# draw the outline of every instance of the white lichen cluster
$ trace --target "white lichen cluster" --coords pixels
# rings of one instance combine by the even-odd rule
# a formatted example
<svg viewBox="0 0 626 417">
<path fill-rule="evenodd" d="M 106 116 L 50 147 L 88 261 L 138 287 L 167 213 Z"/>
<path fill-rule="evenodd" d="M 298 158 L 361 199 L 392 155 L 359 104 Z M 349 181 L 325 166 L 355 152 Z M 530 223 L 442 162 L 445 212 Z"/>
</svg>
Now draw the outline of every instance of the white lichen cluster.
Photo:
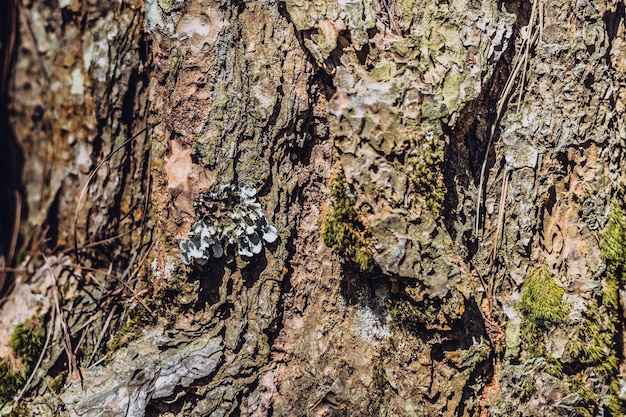
<svg viewBox="0 0 626 417">
<path fill-rule="evenodd" d="M 180 242 L 183 263 L 188 266 L 193 262 L 200 265 L 204 265 L 212 258 L 220 258 L 231 248 L 235 248 L 239 255 L 249 257 L 259 254 L 263 248 L 263 241 L 270 243 L 274 242 L 278 237 L 276 228 L 268 223 L 257 197 L 255 189 L 240 183 L 238 187 L 227 185 L 220 186 L 217 191 L 204 193 L 196 200 L 195 206 L 198 217 L 198 221 L 191 229 L 187 238 Z"/>
</svg>

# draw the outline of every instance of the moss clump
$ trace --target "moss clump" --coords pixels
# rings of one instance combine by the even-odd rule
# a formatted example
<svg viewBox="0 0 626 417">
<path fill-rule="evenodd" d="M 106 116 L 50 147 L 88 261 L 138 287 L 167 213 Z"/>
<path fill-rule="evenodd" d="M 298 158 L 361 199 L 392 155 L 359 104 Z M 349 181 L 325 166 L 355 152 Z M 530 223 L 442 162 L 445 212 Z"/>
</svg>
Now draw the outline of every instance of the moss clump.
<svg viewBox="0 0 626 417">
<path fill-rule="evenodd" d="M 400 329 L 411 333 L 420 334 L 425 330 L 429 331 L 448 332 L 457 324 L 463 321 L 466 313 L 466 301 L 461 293 L 453 289 L 444 297 L 430 297 L 425 294 L 424 289 L 412 282 L 407 282 L 402 294 L 388 301 L 388 310 L 392 323 Z M 469 333 L 478 334 L 481 330 L 477 328 L 471 328 Z"/>
<path fill-rule="evenodd" d="M 425 325 L 434 314 L 435 313 L 428 304 L 418 306 L 407 300 L 399 300 L 393 301 L 389 313 L 394 324 L 405 331 L 416 332 Z"/>
<path fill-rule="evenodd" d="M 33 365 L 37 360 L 41 352 L 45 339 L 45 333 L 40 318 L 35 317 L 17 325 L 13 333 L 10 338 L 9 344 L 14 353 L 28 366 Z"/>
<path fill-rule="evenodd" d="M 600 237 L 601 255 L 606 264 L 606 275 L 604 284 L 603 299 L 603 305 L 617 313 L 619 306 L 619 286 L 624 283 L 624 272 L 626 265 L 626 224 L 622 210 L 617 203 L 613 203 L 610 211 L 607 225 Z"/>
<path fill-rule="evenodd" d="M 578 394 L 579 398 L 574 408 L 575 414 L 576 416 L 585 417 L 592 417 L 596 415 L 600 398 L 600 396 L 594 392 L 589 381 L 587 376 L 582 373 L 571 378 L 569 389 L 570 393 Z"/>
<path fill-rule="evenodd" d="M 361 271 L 368 272 L 372 270 L 374 264 L 370 246 L 371 238 L 354 206 L 355 198 L 349 191 L 343 171 L 339 170 L 331 180 L 330 189 L 332 208 L 324 220 L 322 227 L 321 235 L 325 244 L 333 249 L 341 256 L 357 265 Z"/>
<path fill-rule="evenodd" d="M 374 362 L 372 368 L 372 377 L 375 390 L 379 399 L 383 397 L 386 390 L 390 385 L 386 377 L 382 360 L 378 357 Z"/>
<path fill-rule="evenodd" d="M 522 325 L 522 337 L 526 343 L 530 357 L 548 356 L 545 351 L 542 339 L 542 335 L 552 327 L 563 322 L 566 317 L 566 309 L 563 300 L 564 290 L 551 277 L 548 268 L 544 265 L 534 269 L 524 283 L 520 305 L 520 308 L 524 318 Z"/>
<path fill-rule="evenodd" d="M 44 344 L 45 336 L 45 332 L 42 325 L 41 318 L 35 317 L 17 325 L 9 340 L 9 344 L 12 350 L 14 355 L 18 360 L 16 365 L 11 364 L 5 359 L 0 362 L 0 404 L 9 403 L 25 383 L 27 374 L 32 370 L 40 355 Z"/>
<path fill-rule="evenodd" d="M 26 380 L 26 375 L 24 371 L 16 370 L 12 369 L 10 365 L 4 362 L 0 362 L 0 404 L 5 404 L 11 401 L 24 384 Z"/>
<path fill-rule="evenodd" d="M 594 338 L 592 359 L 596 361 L 599 370 L 611 375 L 610 395 L 608 408 L 610 416 L 623 416 L 626 412 L 626 406 L 619 396 L 619 383 L 616 377 L 618 362 L 615 344 L 615 337 L 618 331 L 619 311 L 619 287 L 624 284 L 624 272 L 626 268 L 626 224 L 622 208 L 614 201 L 609 214 L 607 226 L 600 236 L 601 255 L 606 264 L 606 274 L 602 297 L 602 306 L 597 310 L 594 324 L 597 328 L 598 337 Z M 600 314 L 600 309 L 605 310 L 605 314 Z M 601 323 L 601 327 L 596 323 Z"/>
<path fill-rule="evenodd" d="M 438 214 L 442 209 L 446 191 L 443 175 L 439 167 L 444 158 L 444 149 L 443 142 L 434 138 L 432 134 L 425 137 L 421 146 L 422 152 L 417 156 L 409 158 L 407 162 L 413 167 L 412 183 L 417 193 L 425 199 L 426 205 L 433 213 Z"/>
<path fill-rule="evenodd" d="M 569 345 L 569 349 L 574 360 L 579 363 L 593 366 L 599 371 L 611 374 L 617 370 L 618 362 L 615 350 L 613 346 L 613 340 L 615 328 L 610 321 L 610 316 L 605 309 L 593 311 L 593 307 L 589 307 L 592 312 L 591 316 L 585 318 L 581 323 L 575 338 Z"/>
<path fill-rule="evenodd" d="M 620 311 L 619 300 L 619 290 L 624 281 L 624 273 L 626 262 L 626 224 L 622 210 L 617 203 L 613 202 L 606 227 L 600 235 L 600 246 L 602 258 L 607 265 L 601 294 L 597 294 L 589 300 L 583 321 L 578 325 L 576 334 L 566 347 L 573 363 L 588 365 L 584 372 L 592 377 L 608 389 L 608 394 L 604 389 L 602 395 L 594 391 L 587 380 L 583 387 L 575 381 L 572 383 L 573 391 L 581 395 L 581 400 L 576 409 L 577 415 L 586 416 L 596 415 L 601 406 L 609 416 L 623 416 L 626 411 L 624 403 L 619 397 L 620 386 L 617 377 L 619 363 L 615 338 L 618 333 Z"/>
<path fill-rule="evenodd" d="M 624 402 L 620 398 L 619 394 L 620 390 L 620 385 L 619 380 L 614 376 L 611 381 L 610 388 L 610 393 L 608 409 L 611 416 L 618 417 L 624 416 L 625 412 Z"/>
<path fill-rule="evenodd" d="M 621 284 L 623 281 L 623 274 L 626 263 L 626 222 L 621 208 L 617 203 L 613 203 L 610 211 L 607 225 L 601 236 L 601 250 L 602 256 L 607 265 L 607 273 L 616 277 Z"/>
</svg>

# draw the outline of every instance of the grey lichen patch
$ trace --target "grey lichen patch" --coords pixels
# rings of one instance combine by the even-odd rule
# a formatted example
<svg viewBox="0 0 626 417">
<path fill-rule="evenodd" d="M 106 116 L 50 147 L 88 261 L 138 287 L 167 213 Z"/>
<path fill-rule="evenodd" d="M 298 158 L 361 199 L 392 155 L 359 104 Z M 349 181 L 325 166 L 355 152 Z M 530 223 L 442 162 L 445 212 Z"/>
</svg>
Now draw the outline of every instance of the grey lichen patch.
<svg viewBox="0 0 626 417">
<path fill-rule="evenodd" d="M 146 406 L 152 400 L 169 397 L 177 389 L 189 386 L 213 373 L 223 359 L 224 353 L 223 337 L 217 334 L 219 329 L 206 329 L 202 335 L 187 343 L 174 331 L 171 336 L 160 327 L 145 330 L 142 336 L 117 351 L 109 363 L 93 367 L 84 373 L 84 382 L 77 379 L 71 382 L 59 397 L 71 416 L 119 415 L 134 416 L 142 416 L 146 414 Z M 168 342 L 168 349 L 158 349 Z"/>
<path fill-rule="evenodd" d="M 263 246 L 263 242 L 272 243 L 278 239 L 277 229 L 268 222 L 256 195 L 256 190 L 241 183 L 236 187 L 229 185 L 221 185 L 215 190 L 204 193 L 198 197 L 194 203 L 197 214 L 197 221 L 192 227 L 188 237 L 180 242 L 182 260 L 185 265 L 195 264 L 204 265 L 211 259 L 221 258 L 231 248 L 236 249 L 237 254 L 246 257 L 252 257 L 261 253 Z"/>
</svg>

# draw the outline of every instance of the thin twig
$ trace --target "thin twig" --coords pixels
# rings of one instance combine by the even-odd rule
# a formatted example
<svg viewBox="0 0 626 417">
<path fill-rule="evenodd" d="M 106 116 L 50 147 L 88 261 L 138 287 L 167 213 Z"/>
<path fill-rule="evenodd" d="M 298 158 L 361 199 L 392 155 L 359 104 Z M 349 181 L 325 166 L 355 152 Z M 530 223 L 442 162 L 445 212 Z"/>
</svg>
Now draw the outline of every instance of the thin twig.
<svg viewBox="0 0 626 417">
<path fill-rule="evenodd" d="M 490 265 L 489 270 L 491 271 L 495 262 L 496 255 L 499 248 L 500 240 L 503 229 L 504 220 L 505 204 L 508 188 L 509 167 L 505 164 L 505 170 L 503 176 L 503 183 L 502 183 L 498 216 L 496 231 L 492 243 L 492 252 L 490 258 Z"/>
<path fill-rule="evenodd" d="M 6 284 L 7 273 L 19 271 L 19 269 L 15 269 L 10 267 L 13 263 L 15 251 L 19 234 L 21 215 L 21 199 L 19 194 L 16 190 L 15 195 L 15 209 L 12 236 L 9 249 L 5 258 L 4 255 L 0 255 L 0 295 L 5 294 L 9 294 L 9 288 L 4 288 Z M 0 303 L 4 300 L 4 296 L 0 302 Z"/>
<path fill-rule="evenodd" d="M 81 331 L 86 328 L 92 323 L 99 318 L 102 313 L 102 311 L 96 311 L 88 320 L 77 328 L 73 330 L 71 330 L 71 336 L 75 336 Z M 78 346 L 80 345 L 80 341 L 77 345 L 76 350 L 78 350 Z"/>
<path fill-rule="evenodd" d="M 133 298 L 137 300 L 148 312 L 153 319 L 155 317 L 154 313 L 141 298 L 142 297 L 137 296 L 135 290 L 128 285 L 124 280 L 126 276 L 133 276 L 139 273 L 139 269 L 151 251 L 156 241 L 152 241 L 151 245 L 143 256 L 140 263 L 135 271 L 132 275 L 128 275 L 131 267 L 136 257 L 136 253 L 132 259 L 119 282 L 125 287 L 133 294 Z"/>
<path fill-rule="evenodd" d="M 381 0 L 386 10 L 392 31 L 395 35 L 400 35 L 401 31 L 396 21 L 396 20 L 391 11 L 387 0 Z"/>
<path fill-rule="evenodd" d="M 99 365 L 107 359 L 111 354 L 111 352 L 109 352 L 109 353 L 91 365 L 90 365 L 88 369 L 91 369 Z"/>
<path fill-rule="evenodd" d="M 97 341 L 95 345 L 87 363 L 88 368 L 90 366 L 98 351 L 100 344 L 101 344 L 107 330 L 117 309 L 117 305 L 114 305 L 111 310 L 106 320 L 100 333 Z"/>
<path fill-rule="evenodd" d="M 516 82 L 518 76 L 520 72 L 525 65 L 526 60 L 522 54 L 530 50 L 531 46 L 534 45 L 539 35 L 542 31 L 541 30 L 535 31 L 532 30 L 533 21 L 529 21 L 529 32 L 523 42 L 521 47 L 516 56 L 514 68 L 512 72 L 509 76 L 499 100 L 496 112 L 496 116 L 491 126 L 489 136 L 481 169 L 476 207 L 476 213 L 474 233 L 478 238 L 480 229 L 480 215 L 486 168 L 488 156 L 495 134 L 496 127 L 499 122 L 504 110 L 504 108 L 510 97 L 512 89 Z M 543 17 L 539 17 L 539 21 L 543 22 Z M 536 1 L 532 4 L 536 4 L 537 0 Z"/>
<path fill-rule="evenodd" d="M 6 272 L 17 273 L 21 273 L 25 272 L 25 269 L 20 267 L 21 268 L 14 268 L 4 267 L 0 267 L 0 272 Z"/>
<path fill-rule="evenodd" d="M 523 50 L 523 68 L 520 85 L 517 104 L 516 105 L 518 113 L 520 111 L 521 105 L 523 89 L 525 84 L 526 77 L 528 66 L 530 51 L 532 44 L 530 40 L 535 34 L 534 26 L 532 24 L 536 19 L 538 5 L 536 0 L 535 0 L 532 6 L 531 15 L 529 20 L 528 31 L 524 40 L 521 50 Z"/>
</svg>

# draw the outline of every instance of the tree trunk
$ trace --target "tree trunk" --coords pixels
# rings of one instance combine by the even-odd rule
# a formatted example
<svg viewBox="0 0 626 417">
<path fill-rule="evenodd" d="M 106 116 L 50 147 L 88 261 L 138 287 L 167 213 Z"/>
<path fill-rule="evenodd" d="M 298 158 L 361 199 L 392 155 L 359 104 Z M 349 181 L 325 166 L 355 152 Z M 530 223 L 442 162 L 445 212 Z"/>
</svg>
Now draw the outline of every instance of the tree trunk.
<svg viewBox="0 0 626 417">
<path fill-rule="evenodd" d="M 626 31 L 623 2 L 454 0 L 450 1 L 239 1 L 49 2 L 19 2 L 14 63 L 3 53 L 5 68 L 12 68 L 6 103 L 9 127 L 22 156 L 6 176 L 20 178 L 20 198 L 6 201 L 1 224 L 9 230 L 14 206 L 23 206 L 17 252 L 7 237 L 0 243 L 7 265 L 7 297 L 1 309 L 0 396 L 17 415 L 246 416 L 568 416 L 625 415 L 626 387 L 623 338 L 626 256 L 622 158 L 626 88 Z M 18 185 L 7 182 L 3 195 L 11 196 Z"/>
</svg>

